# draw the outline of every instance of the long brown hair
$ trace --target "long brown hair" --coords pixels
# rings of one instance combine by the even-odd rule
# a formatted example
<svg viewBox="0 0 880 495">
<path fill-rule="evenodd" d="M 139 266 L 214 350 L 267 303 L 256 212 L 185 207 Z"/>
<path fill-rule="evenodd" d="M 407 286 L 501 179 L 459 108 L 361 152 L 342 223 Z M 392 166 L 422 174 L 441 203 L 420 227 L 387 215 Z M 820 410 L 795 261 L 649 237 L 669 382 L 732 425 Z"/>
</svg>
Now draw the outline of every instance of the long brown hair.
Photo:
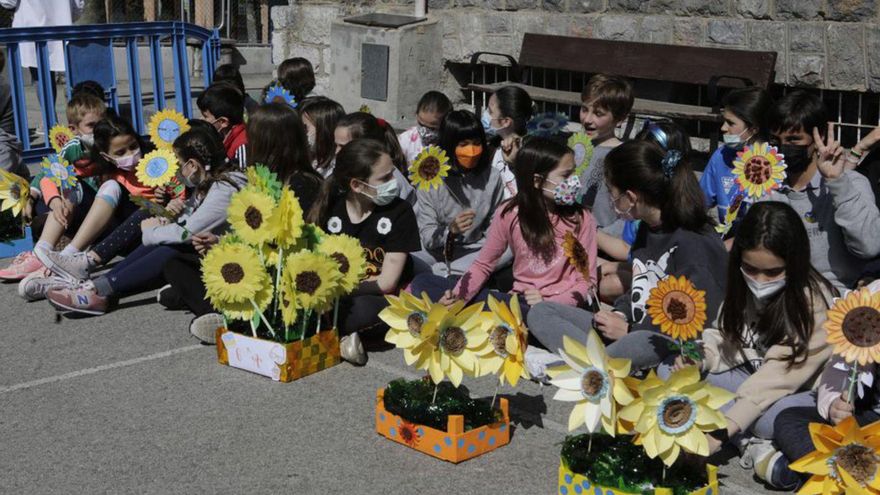
<svg viewBox="0 0 880 495">
<path fill-rule="evenodd" d="M 573 153 L 567 146 L 546 138 L 535 137 L 527 139 L 517 154 L 513 164 L 518 191 L 516 195 L 506 202 L 501 215 L 506 215 L 516 209 L 521 232 L 528 247 L 546 261 L 551 260 L 556 248 L 554 230 L 554 223 L 551 217 L 551 213 L 558 215 L 563 221 L 572 225 L 579 225 L 582 207 L 577 204 L 570 206 L 560 206 L 547 201 L 541 189 L 535 187 L 536 176 L 544 180 L 550 172 L 555 169 L 564 156 Z"/>
<path fill-rule="evenodd" d="M 313 152 L 313 158 L 319 171 L 328 168 L 335 157 L 336 149 L 334 133 L 340 119 L 345 115 L 344 108 L 337 102 L 325 97 L 313 97 L 305 100 L 301 107 L 302 115 L 307 115 L 315 127 L 315 146 Z"/>
<path fill-rule="evenodd" d="M 247 125 L 248 147 L 247 154 L 248 166 L 259 164 L 264 165 L 277 174 L 279 180 L 285 184 L 289 184 L 294 176 L 314 181 L 316 187 L 323 179 L 312 167 L 310 162 L 305 128 L 298 113 L 288 105 L 283 103 L 269 103 L 259 107 L 251 114 Z"/>
<path fill-rule="evenodd" d="M 337 127 L 348 127 L 352 140 L 364 138 L 374 140 L 385 144 L 386 151 L 390 156 L 395 167 L 403 173 L 407 174 L 407 160 L 401 148 L 396 134 L 393 128 L 386 121 L 378 119 L 374 116 L 365 112 L 356 112 L 344 116 L 339 120 Z"/>
</svg>

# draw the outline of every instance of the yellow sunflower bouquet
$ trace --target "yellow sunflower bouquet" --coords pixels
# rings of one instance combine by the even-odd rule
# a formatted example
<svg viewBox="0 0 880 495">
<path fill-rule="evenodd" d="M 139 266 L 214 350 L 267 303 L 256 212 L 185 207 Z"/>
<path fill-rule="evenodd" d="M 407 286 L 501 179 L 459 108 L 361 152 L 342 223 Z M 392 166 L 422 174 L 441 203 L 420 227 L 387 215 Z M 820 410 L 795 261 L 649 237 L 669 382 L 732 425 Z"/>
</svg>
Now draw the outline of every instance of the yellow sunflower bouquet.
<svg viewBox="0 0 880 495">
<path fill-rule="evenodd" d="M 214 307 L 230 320 L 242 320 L 248 324 L 253 336 L 284 343 L 306 339 L 312 327 L 318 332 L 327 313 L 334 308 L 333 325 L 335 329 L 339 299 L 353 291 L 364 277 L 366 260 L 358 241 L 348 236 L 327 236 L 317 226 L 305 223 L 299 201 L 289 187 L 280 185 L 274 173 L 259 165 L 248 173 L 249 185 L 232 196 L 228 210 L 228 219 L 231 229 L 203 259 L 202 270 L 208 297 Z"/>
</svg>

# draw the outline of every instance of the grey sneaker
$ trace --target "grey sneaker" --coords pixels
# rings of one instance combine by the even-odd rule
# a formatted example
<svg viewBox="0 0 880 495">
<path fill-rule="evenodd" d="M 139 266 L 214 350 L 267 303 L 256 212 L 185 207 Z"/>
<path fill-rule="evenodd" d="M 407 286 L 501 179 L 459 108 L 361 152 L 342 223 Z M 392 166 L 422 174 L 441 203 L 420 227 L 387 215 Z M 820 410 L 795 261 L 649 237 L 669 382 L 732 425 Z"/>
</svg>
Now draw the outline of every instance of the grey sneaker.
<svg viewBox="0 0 880 495">
<path fill-rule="evenodd" d="M 66 255 L 56 251 L 51 251 L 35 250 L 35 254 L 40 261 L 56 275 L 77 281 L 89 280 L 90 265 L 88 256 L 86 252 L 82 252 L 70 255 Z"/>
<path fill-rule="evenodd" d="M 524 362 L 531 379 L 532 380 L 542 385 L 548 385 L 550 382 L 550 378 L 547 374 L 547 368 L 556 365 L 563 364 L 560 357 L 544 349 L 533 346 L 528 346 L 524 354 Z"/>
<path fill-rule="evenodd" d="M 361 339 L 358 333 L 356 332 L 340 338 L 340 350 L 341 358 L 348 362 L 357 366 L 362 366 L 366 364 L 367 360 L 367 355 L 362 343 Z"/>
<path fill-rule="evenodd" d="M 216 344 L 216 329 L 226 326 L 226 321 L 222 315 L 215 313 L 210 313 L 194 318 L 191 323 L 189 330 L 191 334 L 203 343 L 212 345 Z"/>
<path fill-rule="evenodd" d="M 66 286 L 69 282 L 62 278 L 53 275 L 49 270 L 44 268 L 28 275 L 18 284 L 18 294 L 27 301 L 34 301 L 46 299 L 49 290 Z"/>
</svg>

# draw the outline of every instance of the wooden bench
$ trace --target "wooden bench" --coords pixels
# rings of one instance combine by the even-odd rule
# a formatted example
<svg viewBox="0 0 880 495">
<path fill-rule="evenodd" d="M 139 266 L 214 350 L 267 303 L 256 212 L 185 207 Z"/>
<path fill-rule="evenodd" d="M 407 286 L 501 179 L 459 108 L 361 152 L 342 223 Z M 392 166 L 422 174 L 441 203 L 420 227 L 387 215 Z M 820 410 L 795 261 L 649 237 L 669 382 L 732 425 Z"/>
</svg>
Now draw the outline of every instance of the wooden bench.
<svg viewBox="0 0 880 495">
<path fill-rule="evenodd" d="M 649 116 L 717 123 L 722 121 L 719 108 L 718 88 L 730 88 L 748 85 L 754 85 L 766 88 L 774 81 L 777 52 L 764 52 L 608 40 L 525 33 L 518 62 L 511 55 L 492 52 L 476 52 L 471 58 L 470 69 L 472 76 L 479 65 L 481 57 L 488 55 L 504 57 L 510 62 L 511 80 L 489 84 L 469 83 L 465 89 L 485 93 L 492 93 L 507 85 L 516 85 L 527 91 L 535 101 L 577 106 L 581 105 L 581 87 L 571 92 L 539 86 L 530 74 L 535 69 L 566 71 L 588 75 L 600 73 L 618 75 L 637 80 L 657 81 L 682 85 L 693 85 L 707 88 L 709 105 L 674 103 L 657 99 L 636 98 L 626 131 L 628 136 L 637 116 Z M 717 131 L 713 136 L 712 150 L 717 142 Z"/>
</svg>

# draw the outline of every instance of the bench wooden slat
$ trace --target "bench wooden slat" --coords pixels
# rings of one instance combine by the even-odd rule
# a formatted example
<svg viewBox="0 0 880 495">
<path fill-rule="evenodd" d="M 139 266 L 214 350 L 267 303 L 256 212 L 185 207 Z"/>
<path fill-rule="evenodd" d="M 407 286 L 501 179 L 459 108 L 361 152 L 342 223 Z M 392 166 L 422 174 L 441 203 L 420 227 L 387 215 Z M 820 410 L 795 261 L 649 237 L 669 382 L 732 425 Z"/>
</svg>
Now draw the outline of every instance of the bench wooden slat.
<svg viewBox="0 0 880 495">
<path fill-rule="evenodd" d="M 706 85 L 712 76 L 735 76 L 748 78 L 757 86 L 767 88 L 774 80 L 776 52 L 764 51 L 754 51 L 607 40 L 528 33 L 524 33 L 519 62 L 520 66 L 572 71 L 592 74 L 601 73 L 618 75 L 631 78 Z M 718 86 L 732 87 L 739 85 L 722 79 Z"/>
<path fill-rule="evenodd" d="M 649 115 L 660 116 L 675 119 L 685 119 L 715 122 L 719 122 L 723 120 L 720 114 L 714 113 L 710 107 L 674 103 L 636 98 L 634 102 L 632 113 L 640 115 Z M 581 105 L 581 93 L 548 89 L 516 83 L 503 82 L 491 84 L 469 84 L 467 89 L 489 93 L 493 93 L 502 87 L 510 85 L 517 86 L 529 93 L 533 100 L 552 103 L 577 106 Z"/>
</svg>

